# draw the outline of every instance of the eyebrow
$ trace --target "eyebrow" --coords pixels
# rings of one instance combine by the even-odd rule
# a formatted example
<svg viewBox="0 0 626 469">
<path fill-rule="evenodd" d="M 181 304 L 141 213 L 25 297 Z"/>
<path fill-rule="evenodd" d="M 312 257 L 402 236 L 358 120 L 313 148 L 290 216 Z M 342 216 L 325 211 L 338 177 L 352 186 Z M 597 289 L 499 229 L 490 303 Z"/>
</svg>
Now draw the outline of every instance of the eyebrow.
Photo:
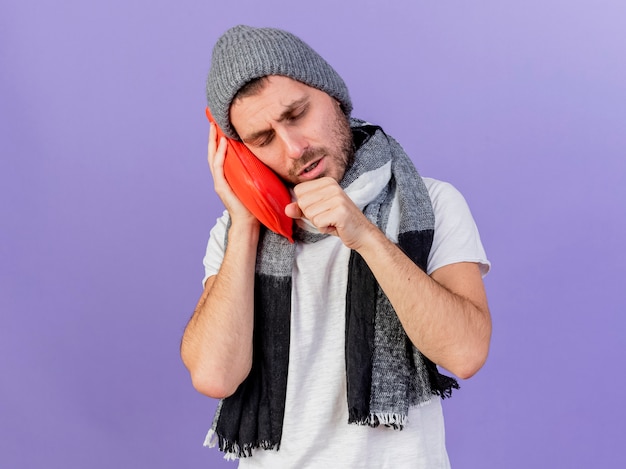
<svg viewBox="0 0 626 469">
<path fill-rule="evenodd" d="M 299 107 L 305 104 L 309 100 L 308 96 L 304 96 L 286 105 L 283 111 L 276 120 L 277 122 L 281 122 L 285 120 Z M 249 143 L 253 143 L 256 141 L 272 132 L 272 129 L 261 129 L 263 130 L 256 131 L 245 137 L 241 137 L 243 141 Z"/>
</svg>

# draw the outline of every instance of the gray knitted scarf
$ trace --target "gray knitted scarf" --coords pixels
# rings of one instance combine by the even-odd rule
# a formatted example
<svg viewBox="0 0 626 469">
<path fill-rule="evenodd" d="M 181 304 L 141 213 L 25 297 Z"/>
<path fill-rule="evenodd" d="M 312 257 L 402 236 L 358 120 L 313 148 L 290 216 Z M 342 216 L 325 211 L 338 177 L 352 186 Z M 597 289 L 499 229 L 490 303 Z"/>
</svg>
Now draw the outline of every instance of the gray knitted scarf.
<svg viewBox="0 0 626 469">
<path fill-rule="evenodd" d="M 346 298 L 345 353 L 349 423 L 373 426 L 383 424 L 400 430 L 406 424 L 409 407 L 426 402 L 435 394 L 447 398 L 458 385 L 455 379 L 440 374 L 435 364 L 414 347 L 404 331 L 390 302 L 380 288 L 368 266 L 357 252 L 351 251 Z M 251 456 L 254 448 L 280 449 L 287 382 L 290 337 L 291 277 L 295 246 L 283 237 L 265 229 L 259 242 L 255 280 L 255 314 L 252 370 L 233 395 L 220 401 L 206 444 L 213 447 L 219 441 L 219 448 L 232 458 Z M 434 232 L 434 215 L 426 187 L 414 166 L 399 144 L 377 127 L 356 119 L 350 119 L 356 148 L 355 162 L 346 173 L 340 184 L 345 189 L 359 179 L 391 162 L 391 176 L 385 187 L 364 209 L 365 215 L 385 233 L 392 205 L 398 204 L 400 216 L 397 238 L 399 247 L 425 272 Z M 316 242 L 316 236 L 296 228 L 297 242 Z"/>
</svg>

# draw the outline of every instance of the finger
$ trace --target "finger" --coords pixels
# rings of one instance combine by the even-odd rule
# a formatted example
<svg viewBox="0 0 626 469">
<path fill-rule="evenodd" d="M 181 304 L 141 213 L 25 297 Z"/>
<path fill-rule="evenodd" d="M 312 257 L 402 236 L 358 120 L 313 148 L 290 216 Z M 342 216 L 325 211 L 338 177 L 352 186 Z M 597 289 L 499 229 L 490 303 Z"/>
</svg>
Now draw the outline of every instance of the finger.
<svg viewBox="0 0 626 469">
<path fill-rule="evenodd" d="M 212 160 L 215 153 L 217 144 L 216 143 L 216 130 L 214 124 L 210 123 L 210 126 L 208 142 L 208 159 L 209 167 L 212 168 Z"/>
<path fill-rule="evenodd" d="M 210 158 L 209 162 L 211 171 L 213 175 L 223 175 L 223 169 L 225 156 L 228 142 L 225 137 L 220 137 L 219 144 L 214 152 L 210 152 Z"/>
<path fill-rule="evenodd" d="M 298 204 L 295 202 L 293 202 L 285 206 L 285 213 L 288 217 L 296 219 L 301 218 L 304 216 L 304 215 Z"/>
<path fill-rule="evenodd" d="M 325 227 L 324 227 L 319 230 L 321 233 L 333 236 L 339 236 L 338 232 L 335 226 L 329 225 Z"/>
</svg>

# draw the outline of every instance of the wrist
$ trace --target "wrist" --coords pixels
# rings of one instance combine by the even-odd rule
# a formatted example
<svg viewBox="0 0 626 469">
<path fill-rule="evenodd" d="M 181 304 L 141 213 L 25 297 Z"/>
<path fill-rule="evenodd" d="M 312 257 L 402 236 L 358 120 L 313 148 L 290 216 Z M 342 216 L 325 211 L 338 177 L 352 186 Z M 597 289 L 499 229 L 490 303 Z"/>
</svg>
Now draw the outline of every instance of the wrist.
<svg viewBox="0 0 626 469">
<path fill-rule="evenodd" d="M 233 219 L 231 216 L 231 225 L 228 231 L 228 237 L 229 241 L 236 239 L 242 241 L 248 240 L 256 245 L 259 237 L 260 227 L 260 222 L 255 217 L 251 216 L 246 218 L 241 218 Z"/>
<path fill-rule="evenodd" d="M 375 225 L 368 220 L 365 220 L 365 222 L 361 229 L 358 230 L 359 234 L 358 241 L 357 239 L 351 248 L 359 253 L 364 258 L 370 253 L 374 254 L 380 250 L 381 243 L 389 242 L 384 233 Z"/>
</svg>

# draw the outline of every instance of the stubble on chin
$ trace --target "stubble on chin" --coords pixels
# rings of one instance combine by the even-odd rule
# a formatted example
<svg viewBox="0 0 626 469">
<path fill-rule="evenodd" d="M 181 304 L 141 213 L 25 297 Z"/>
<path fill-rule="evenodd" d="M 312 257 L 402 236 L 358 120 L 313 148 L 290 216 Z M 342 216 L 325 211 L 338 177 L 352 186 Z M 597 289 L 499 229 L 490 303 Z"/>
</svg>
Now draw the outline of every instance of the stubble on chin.
<svg viewBox="0 0 626 469">
<path fill-rule="evenodd" d="M 319 178 L 324 177 L 331 176 L 338 182 L 340 182 L 347 170 L 351 167 L 354 162 L 355 156 L 355 150 L 352 132 L 348 119 L 338 106 L 337 111 L 333 120 L 333 126 L 331 132 L 333 147 L 326 146 L 306 149 L 288 173 L 289 181 L 285 181 L 290 187 L 299 183 L 299 176 L 303 169 L 315 161 L 324 158 L 329 159 L 330 168 L 334 174 L 331 174 L 328 170 L 319 175 Z"/>
<path fill-rule="evenodd" d="M 330 156 L 334 164 L 335 174 L 324 174 L 321 176 L 331 176 L 339 183 L 347 171 L 354 163 L 356 151 L 354 143 L 353 136 L 349 121 L 343 112 L 337 107 L 337 113 L 334 120 L 333 135 L 333 140 L 336 144 L 332 152 L 328 152 L 327 156 Z"/>
</svg>

